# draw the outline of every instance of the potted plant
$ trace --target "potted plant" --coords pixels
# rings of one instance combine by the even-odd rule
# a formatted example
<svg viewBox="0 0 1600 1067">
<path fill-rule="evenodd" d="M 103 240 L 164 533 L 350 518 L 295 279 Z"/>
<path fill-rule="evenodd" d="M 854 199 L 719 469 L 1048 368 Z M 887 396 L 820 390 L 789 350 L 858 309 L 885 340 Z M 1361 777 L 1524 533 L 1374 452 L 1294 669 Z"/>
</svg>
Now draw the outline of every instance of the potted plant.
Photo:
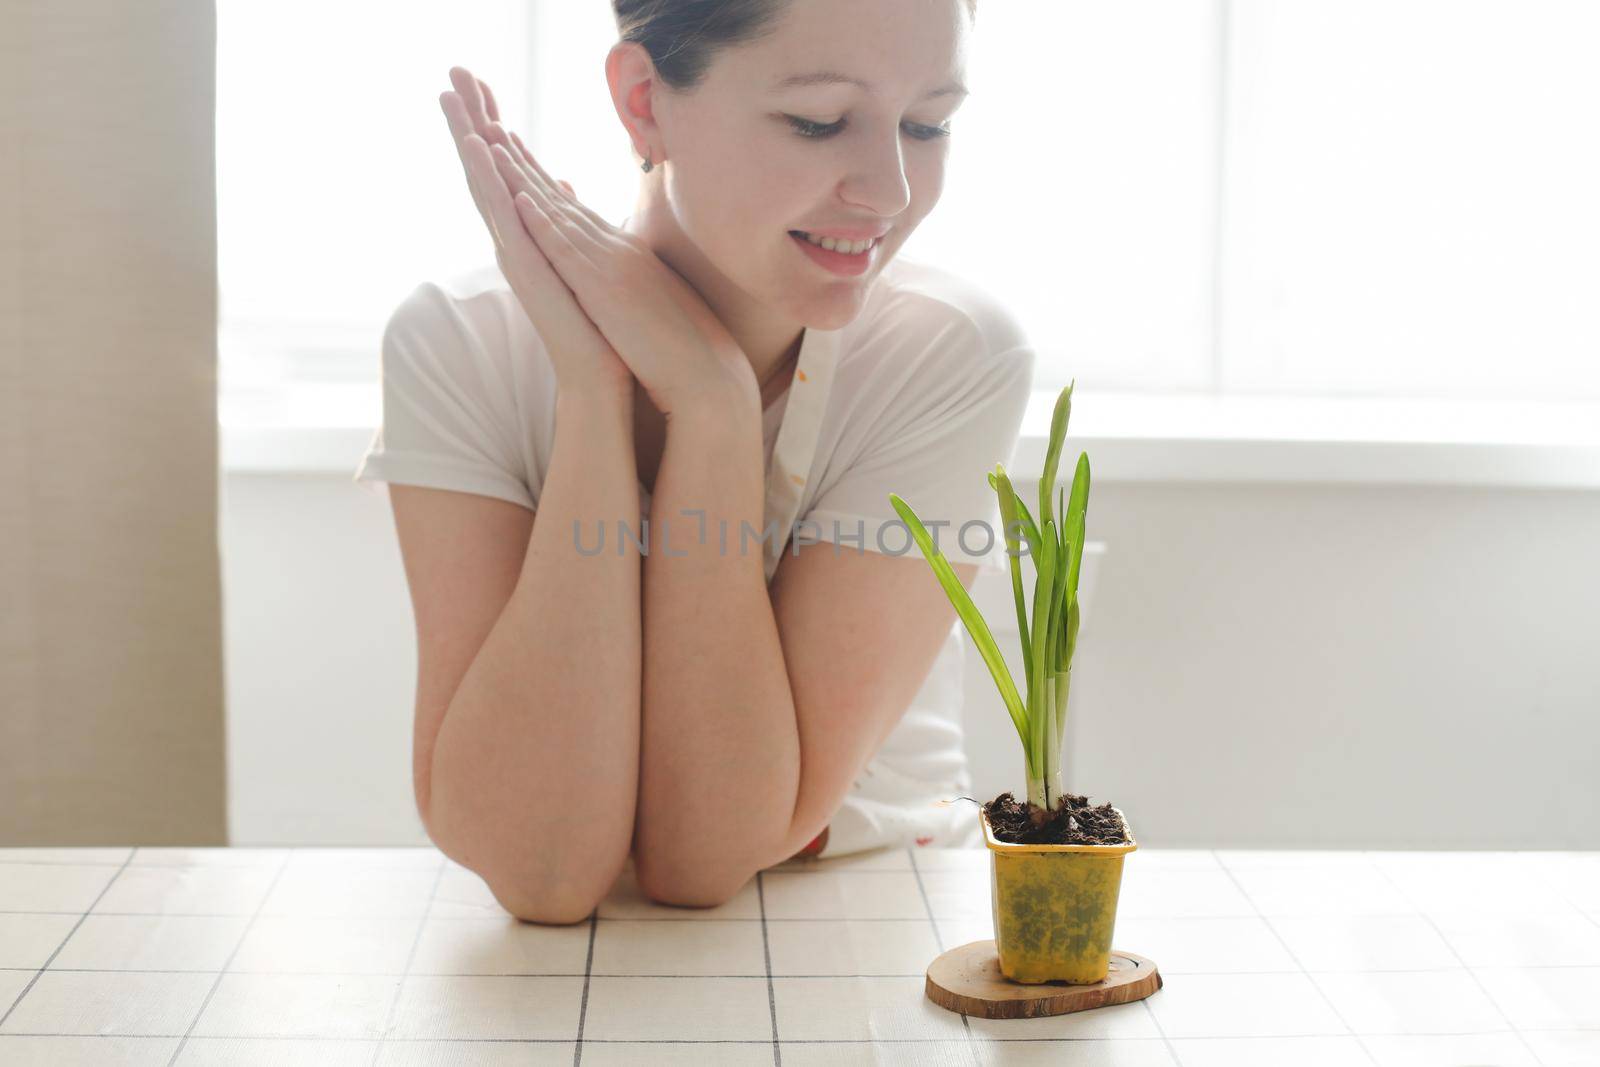
<svg viewBox="0 0 1600 1067">
<path fill-rule="evenodd" d="M 979 816 L 990 856 L 995 940 L 1001 971 L 1008 980 L 1030 984 L 1057 980 L 1072 984 L 1100 982 L 1107 976 L 1124 855 L 1138 848 L 1122 812 L 1109 804 L 1090 806 L 1086 797 L 1064 792 L 1061 781 L 1062 738 L 1080 615 L 1077 590 L 1084 544 L 1090 470 L 1087 453 L 1080 453 L 1070 491 L 1057 515 L 1050 505 L 1075 382 L 1065 388 L 1056 401 L 1039 492 L 1039 522 L 1027 511 L 1000 463 L 987 479 L 999 498 L 1024 661 L 1026 700 L 1022 698 L 988 625 L 910 505 L 893 492 L 889 500 L 906 523 L 988 666 L 1020 737 L 1026 759 L 1027 801 L 1020 805 L 1009 791 L 980 807 Z M 1023 542 L 1034 565 L 1032 596 L 1025 596 L 1020 557 Z"/>
</svg>

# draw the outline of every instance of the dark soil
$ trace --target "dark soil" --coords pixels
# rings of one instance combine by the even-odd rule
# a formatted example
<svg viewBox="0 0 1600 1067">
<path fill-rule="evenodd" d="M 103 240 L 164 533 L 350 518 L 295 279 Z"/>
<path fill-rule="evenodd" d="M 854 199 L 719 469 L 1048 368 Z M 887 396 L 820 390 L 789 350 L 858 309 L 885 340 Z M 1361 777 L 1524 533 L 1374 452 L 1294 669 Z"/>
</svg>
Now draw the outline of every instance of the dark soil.
<svg viewBox="0 0 1600 1067">
<path fill-rule="evenodd" d="M 1008 790 L 984 806 L 996 839 L 1005 843 L 1028 844 L 1074 844 L 1097 845 L 1125 844 L 1129 842 L 1126 825 L 1110 803 L 1090 806 L 1087 797 L 1066 793 L 1059 797 L 1056 809 L 1052 813 L 1028 803 L 1019 803 Z"/>
</svg>

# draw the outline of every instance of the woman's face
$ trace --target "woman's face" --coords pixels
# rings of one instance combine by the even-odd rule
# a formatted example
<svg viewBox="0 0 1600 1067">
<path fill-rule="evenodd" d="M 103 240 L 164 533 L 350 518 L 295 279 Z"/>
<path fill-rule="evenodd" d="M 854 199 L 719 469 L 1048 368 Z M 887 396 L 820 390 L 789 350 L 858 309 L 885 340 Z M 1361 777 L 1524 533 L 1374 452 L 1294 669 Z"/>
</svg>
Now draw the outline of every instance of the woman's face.
<svg viewBox="0 0 1600 1067">
<path fill-rule="evenodd" d="M 665 194 L 681 229 L 734 285 L 797 321 L 825 329 L 842 327 L 859 313 L 871 282 L 938 201 L 951 141 L 940 131 L 962 103 L 969 10 L 966 0 L 791 0 L 775 33 L 765 39 L 717 52 L 702 83 L 688 94 L 662 93 L 654 103 L 666 153 Z M 842 257 L 804 244 L 792 230 L 825 234 L 840 230 L 880 236 L 878 244 L 841 271 L 826 265 Z M 783 83 L 824 71 L 860 80 L 870 88 L 844 82 Z"/>
</svg>

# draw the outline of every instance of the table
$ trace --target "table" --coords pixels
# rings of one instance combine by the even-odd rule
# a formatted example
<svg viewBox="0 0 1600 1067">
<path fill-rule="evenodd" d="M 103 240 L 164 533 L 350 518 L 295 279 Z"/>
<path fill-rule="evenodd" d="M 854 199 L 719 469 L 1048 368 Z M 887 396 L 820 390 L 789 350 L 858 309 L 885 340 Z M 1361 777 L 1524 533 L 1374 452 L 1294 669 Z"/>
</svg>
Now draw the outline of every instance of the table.
<svg viewBox="0 0 1600 1067">
<path fill-rule="evenodd" d="M 1146 1000 L 1056 1018 L 998 1021 L 953 1015 L 924 998 L 924 968 L 943 949 L 991 936 L 988 850 L 898 848 L 829 859 L 799 858 L 760 873 L 732 902 L 713 910 L 659 906 L 640 895 L 630 866 L 590 921 L 566 927 L 520 923 L 498 906 L 480 878 L 432 849 L 175 848 L 0 849 L 0 1064 L 825 1064 L 1330 1065 L 1334 1064 L 1600 1064 L 1600 853 L 1139 850 L 1126 859 L 1115 946 L 1156 960 L 1166 986 Z"/>
</svg>

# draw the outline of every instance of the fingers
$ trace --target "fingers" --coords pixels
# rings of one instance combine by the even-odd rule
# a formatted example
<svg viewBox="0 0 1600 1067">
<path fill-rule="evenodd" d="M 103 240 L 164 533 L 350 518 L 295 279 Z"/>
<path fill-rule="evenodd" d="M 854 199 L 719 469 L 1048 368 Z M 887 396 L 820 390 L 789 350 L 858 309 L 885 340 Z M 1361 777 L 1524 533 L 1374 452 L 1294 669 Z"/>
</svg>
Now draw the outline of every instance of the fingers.
<svg viewBox="0 0 1600 1067">
<path fill-rule="evenodd" d="M 544 171 L 536 163 L 532 155 L 515 131 L 508 131 L 509 138 L 516 150 L 516 155 L 520 163 L 534 176 L 544 175 Z M 571 185 L 564 180 L 558 180 L 555 184 L 559 186 L 560 192 L 553 186 L 549 187 L 549 192 L 560 200 L 570 201 L 575 206 L 586 209 L 577 199 Z M 592 212 L 586 210 L 585 213 L 593 219 L 599 218 Z M 549 180 L 546 174 L 545 181 Z"/>
<path fill-rule="evenodd" d="M 590 222 L 603 225 L 605 221 L 577 200 L 570 184 L 561 181 L 558 186 L 549 183 L 549 179 L 535 161 L 532 154 L 514 131 L 508 131 L 509 137 L 517 151 L 519 161 L 535 182 L 535 187 L 545 192 L 551 199 L 554 206 L 579 209 Z M 543 182 L 537 180 L 544 175 Z"/>
<path fill-rule="evenodd" d="M 481 134 L 490 121 L 480 83 L 466 68 L 457 66 L 450 69 L 449 76 L 453 85 L 466 107 L 466 111 L 475 131 Z"/>
<path fill-rule="evenodd" d="M 552 261 L 566 263 L 574 255 L 590 267 L 599 260 L 601 251 L 594 236 L 584 224 L 556 205 L 534 185 L 529 176 L 501 144 L 490 149 L 500 175 L 514 198 L 523 193 L 533 202 L 535 214 L 531 215 L 524 211 L 523 218 L 530 221 L 528 229 Z"/>
<path fill-rule="evenodd" d="M 532 155 L 523 143 L 519 135 L 512 131 L 508 131 L 510 140 L 520 163 L 531 171 L 532 167 Z"/>
<path fill-rule="evenodd" d="M 511 196 L 515 198 L 518 193 L 527 192 L 537 200 L 541 199 L 540 193 L 531 181 L 526 171 L 507 151 L 504 145 L 490 145 L 490 152 L 497 170 L 506 185 Z"/>
<path fill-rule="evenodd" d="M 554 182 L 538 163 L 517 134 L 513 131 L 505 131 L 506 139 L 504 143 L 511 158 L 525 173 L 529 182 L 529 191 L 537 199 L 542 196 L 541 205 L 549 215 L 566 217 L 579 225 L 594 239 L 612 230 L 610 223 L 601 216 L 577 200 L 570 184 Z M 503 129 L 497 124 L 493 124 L 496 130 Z"/>
<path fill-rule="evenodd" d="M 492 91 L 465 67 L 451 67 L 449 74 L 456 91 L 441 94 L 440 101 L 466 170 L 473 197 L 486 224 L 500 237 L 507 218 L 495 214 L 486 175 L 475 171 L 467 145 L 469 136 L 476 135 L 489 149 L 488 162 L 509 200 L 522 190 L 532 196 L 541 210 L 541 217 L 566 232 L 565 243 L 595 255 L 599 239 L 613 229 L 609 222 L 576 199 L 570 184 L 553 181 L 518 136 L 503 127 Z"/>
<path fill-rule="evenodd" d="M 492 157 L 488 144 L 471 129 L 471 122 L 467 107 L 457 93 L 441 93 L 440 102 L 456 142 L 474 201 L 492 236 L 498 253 L 511 252 L 509 241 L 514 241 L 522 224 L 511 200 L 512 194 L 507 188 Z"/>
<path fill-rule="evenodd" d="M 512 196 L 494 163 L 489 145 L 475 133 L 469 133 L 464 140 L 464 150 L 470 174 L 487 209 L 487 220 L 497 247 L 502 253 L 511 251 L 509 240 L 515 236 L 522 223 L 512 202 Z"/>
<path fill-rule="evenodd" d="M 461 96 L 472 130 L 490 144 L 501 143 L 509 145 L 509 141 L 499 122 L 498 108 L 487 85 L 464 67 L 452 67 L 449 73 L 457 94 Z"/>
<path fill-rule="evenodd" d="M 439 98 L 441 109 L 445 115 L 474 203 L 485 223 L 490 224 L 489 209 L 474 179 L 466 148 L 465 139 L 472 132 L 470 120 L 460 97 L 454 91 L 444 91 Z"/>
<path fill-rule="evenodd" d="M 474 118 L 470 106 L 458 91 L 441 93 L 440 101 L 458 148 L 473 196 L 494 241 L 496 260 L 539 330 L 548 322 L 559 333 L 577 331 L 588 337 L 600 336 L 586 316 L 552 257 L 536 236 L 537 232 L 555 234 L 555 227 L 541 214 L 526 191 L 516 200 L 514 191 L 530 181 L 504 144 L 492 146 L 473 128 Z M 570 269 L 577 271 L 585 262 L 569 243 L 558 245 L 556 236 L 544 238 L 550 248 L 564 247 Z"/>
<path fill-rule="evenodd" d="M 524 190 L 516 195 L 513 204 L 526 229 L 556 272 L 575 294 L 578 286 L 574 284 L 577 280 L 571 273 L 578 262 L 588 263 L 566 238 L 561 229 L 538 203 L 536 198 Z"/>
<path fill-rule="evenodd" d="M 534 174 L 531 154 L 514 132 L 507 130 L 499 123 L 492 123 L 491 127 L 497 135 L 493 143 L 502 144 L 515 162 L 528 176 L 531 182 Z"/>
<path fill-rule="evenodd" d="M 549 206 L 554 206 L 565 199 L 565 195 L 550 182 L 518 136 L 505 130 L 496 123 L 495 128 L 501 132 L 505 139 L 497 143 L 503 143 L 510 157 L 526 175 L 531 187 L 529 191 L 546 196 L 550 202 Z"/>
<path fill-rule="evenodd" d="M 611 225 L 602 217 L 577 200 L 569 184 L 558 184 L 548 176 L 518 135 L 501 125 L 493 96 L 487 85 L 464 68 L 456 67 L 449 71 L 474 130 L 490 145 L 504 145 L 511 158 L 527 174 L 532 195 L 544 194 L 547 213 L 568 209 L 568 217 L 579 219 L 594 232 L 609 230 Z M 513 196 L 518 187 L 512 186 Z M 465 134 L 457 132 L 458 139 Z"/>
<path fill-rule="evenodd" d="M 477 79 L 483 95 L 487 117 L 490 121 L 498 122 L 500 118 L 499 111 L 494 97 L 487 83 Z"/>
<path fill-rule="evenodd" d="M 542 191 L 556 203 L 561 204 L 573 203 L 548 175 L 543 168 L 533 156 L 531 152 L 526 152 L 525 145 L 523 150 L 527 158 L 527 164 L 530 176 Z"/>
<path fill-rule="evenodd" d="M 596 234 L 610 232 L 614 229 L 608 221 L 577 199 L 570 184 L 564 181 L 554 183 L 539 165 L 514 131 L 508 134 L 519 151 L 523 164 L 533 178 L 539 180 L 538 187 L 546 192 L 550 198 L 551 206 L 563 207 L 578 214 Z"/>
<path fill-rule="evenodd" d="M 453 138 L 455 142 L 474 202 L 483 220 L 493 231 L 495 224 L 481 181 L 475 176 L 467 145 L 467 137 L 475 133 L 467 106 L 458 93 L 451 91 L 444 91 L 439 99 Z M 513 186 L 508 195 L 514 195 L 520 186 Z"/>
</svg>

